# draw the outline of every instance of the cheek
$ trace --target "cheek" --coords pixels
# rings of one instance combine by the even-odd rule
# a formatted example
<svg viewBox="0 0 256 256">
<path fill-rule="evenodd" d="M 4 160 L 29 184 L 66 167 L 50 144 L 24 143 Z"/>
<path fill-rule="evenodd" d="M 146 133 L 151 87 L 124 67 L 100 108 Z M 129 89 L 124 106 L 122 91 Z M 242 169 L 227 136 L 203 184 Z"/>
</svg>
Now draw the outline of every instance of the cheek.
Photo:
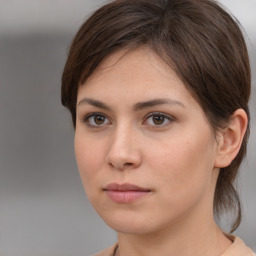
<svg viewBox="0 0 256 256">
<path fill-rule="evenodd" d="M 150 155 L 152 169 L 156 169 L 155 174 L 159 183 L 159 187 L 167 191 L 166 195 L 178 201 L 182 199 L 183 200 L 190 199 L 193 195 L 196 197 L 210 186 L 213 167 L 213 152 L 212 150 L 213 142 L 209 140 L 209 136 L 184 136 L 177 139 L 173 139 L 168 143 L 162 143 L 161 146 L 154 148 L 154 151 Z"/>
<path fill-rule="evenodd" d="M 80 135 L 78 131 L 75 135 L 75 144 L 74 142 L 75 150 L 75 154 L 78 167 L 79 171 L 84 187 L 87 188 L 88 186 L 95 177 L 96 174 L 97 176 L 97 171 L 95 170 L 99 169 L 99 168 L 101 164 L 101 160 L 100 156 L 101 152 L 100 149 L 95 142 L 90 141 L 90 139 L 86 139 L 86 137 L 81 135 Z M 94 153 L 97 152 L 97 155 Z"/>
</svg>

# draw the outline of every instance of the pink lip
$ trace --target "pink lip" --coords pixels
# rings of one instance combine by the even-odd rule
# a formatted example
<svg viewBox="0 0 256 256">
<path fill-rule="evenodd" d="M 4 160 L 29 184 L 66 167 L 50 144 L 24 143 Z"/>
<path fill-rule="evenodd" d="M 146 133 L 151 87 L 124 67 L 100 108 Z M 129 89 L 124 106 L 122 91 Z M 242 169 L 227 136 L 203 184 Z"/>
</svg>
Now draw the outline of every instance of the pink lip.
<svg viewBox="0 0 256 256">
<path fill-rule="evenodd" d="M 129 203 L 134 201 L 150 193 L 152 191 L 149 189 L 147 189 L 140 187 L 139 186 L 127 183 L 123 184 L 112 183 L 108 185 L 102 190 L 104 190 L 111 200 L 117 203 Z"/>
</svg>

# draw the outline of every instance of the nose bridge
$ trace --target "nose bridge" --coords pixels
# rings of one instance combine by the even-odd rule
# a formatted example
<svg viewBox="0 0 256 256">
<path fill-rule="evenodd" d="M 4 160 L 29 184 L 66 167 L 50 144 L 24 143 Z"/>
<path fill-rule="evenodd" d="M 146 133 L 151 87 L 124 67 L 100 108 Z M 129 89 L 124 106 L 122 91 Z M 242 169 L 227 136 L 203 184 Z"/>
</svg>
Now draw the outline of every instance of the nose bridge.
<svg viewBox="0 0 256 256">
<path fill-rule="evenodd" d="M 127 123 L 122 123 L 116 127 L 110 139 L 110 143 L 109 150 L 107 157 L 107 162 L 113 167 L 120 169 L 135 167 L 139 166 L 141 161 L 141 156 L 139 148 L 138 139 L 138 132 L 135 127 Z"/>
</svg>

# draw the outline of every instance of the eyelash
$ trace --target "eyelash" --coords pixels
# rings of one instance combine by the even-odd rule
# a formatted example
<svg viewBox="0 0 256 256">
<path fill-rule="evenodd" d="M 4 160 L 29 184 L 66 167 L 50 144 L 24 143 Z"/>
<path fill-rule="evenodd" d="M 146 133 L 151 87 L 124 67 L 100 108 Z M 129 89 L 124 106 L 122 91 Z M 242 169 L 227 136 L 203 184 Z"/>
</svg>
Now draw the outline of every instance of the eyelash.
<svg viewBox="0 0 256 256">
<path fill-rule="evenodd" d="M 175 118 L 171 116 L 161 112 L 152 112 L 145 117 L 143 123 L 141 124 L 146 125 L 148 124 L 144 124 L 149 120 L 149 119 L 155 117 L 159 117 L 164 118 L 164 124 L 158 124 L 160 125 L 154 124 L 149 124 L 152 128 L 159 128 L 168 126 L 170 122 L 176 121 L 175 120 Z M 104 122 L 107 120 L 108 120 L 108 124 L 110 123 L 111 125 L 111 120 L 104 114 L 102 113 L 94 112 L 86 115 L 85 116 L 82 120 L 82 122 L 86 123 L 87 126 L 93 128 L 98 129 L 104 127 L 106 124 L 103 123 L 102 125 L 92 124 L 90 122 L 90 118 L 94 118 L 98 116 L 98 117 L 102 117 L 105 119 Z M 166 125 L 165 123 L 167 119 L 168 123 Z M 153 120 L 152 122 L 154 122 Z"/>
<path fill-rule="evenodd" d="M 156 128 L 160 128 L 168 126 L 170 123 L 171 122 L 175 121 L 175 118 L 171 116 L 161 112 L 153 112 L 146 116 L 145 121 L 142 122 L 144 123 L 148 120 L 150 119 L 148 118 L 159 117 L 164 118 L 164 122 L 168 121 L 168 123 L 166 124 L 158 124 L 160 125 L 154 124 L 150 125 L 151 127 Z"/>
<path fill-rule="evenodd" d="M 96 116 L 105 118 L 106 119 L 110 119 L 107 116 L 101 113 L 93 112 L 94 113 L 90 113 L 86 115 L 85 116 L 82 120 L 82 122 L 86 123 L 86 125 L 92 128 L 101 128 L 104 124 L 103 125 L 91 124 L 89 123 L 90 119 L 90 118 L 94 117 L 95 118 Z"/>
</svg>

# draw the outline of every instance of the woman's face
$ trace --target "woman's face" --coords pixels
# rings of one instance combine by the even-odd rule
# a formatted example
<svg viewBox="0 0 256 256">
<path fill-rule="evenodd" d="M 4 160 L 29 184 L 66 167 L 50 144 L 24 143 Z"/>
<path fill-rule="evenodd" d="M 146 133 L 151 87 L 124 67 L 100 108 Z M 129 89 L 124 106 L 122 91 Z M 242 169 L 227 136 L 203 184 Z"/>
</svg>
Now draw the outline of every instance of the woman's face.
<svg viewBox="0 0 256 256">
<path fill-rule="evenodd" d="M 140 48 L 124 55 L 124 52 L 118 52 L 106 58 L 83 85 L 79 86 L 77 105 L 77 124 L 75 134 L 75 149 L 78 166 L 83 184 L 88 197 L 95 209 L 108 225 L 119 232 L 142 234 L 150 233 L 182 223 L 212 217 L 212 207 L 214 190 L 218 173 L 218 169 L 214 167 L 218 148 L 214 134 L 202 109 L 187 90 L 182 82 L 172 69 L 168 66 L 155 54 L 147 48 Z"/>
</svg>

